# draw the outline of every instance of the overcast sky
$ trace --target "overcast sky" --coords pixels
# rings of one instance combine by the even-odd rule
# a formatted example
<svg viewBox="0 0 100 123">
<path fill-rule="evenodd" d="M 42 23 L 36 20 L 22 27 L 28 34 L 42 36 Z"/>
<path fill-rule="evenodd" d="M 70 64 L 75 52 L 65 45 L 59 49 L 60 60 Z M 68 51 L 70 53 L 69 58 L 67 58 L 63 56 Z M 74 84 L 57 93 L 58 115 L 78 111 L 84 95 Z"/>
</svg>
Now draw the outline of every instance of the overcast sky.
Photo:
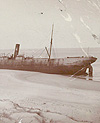
<svg viewBox="0 0 100 123">
<path fill-rule="evenodd" d="M 16 43 L 20 43 L 22 49 L 27 49 L 42 48 L 46 46 L 49 46 L 51 33 L 52 25 L 54 22 L 54 28 L 53 43 L 54 47 L 58 48 L 77 47 L 100 47 L 100 43 L 99 45 L 100 39 L 100 4 L 99 0 L 0 0 L 0 49 L 13 49 Z"/>
</svg>

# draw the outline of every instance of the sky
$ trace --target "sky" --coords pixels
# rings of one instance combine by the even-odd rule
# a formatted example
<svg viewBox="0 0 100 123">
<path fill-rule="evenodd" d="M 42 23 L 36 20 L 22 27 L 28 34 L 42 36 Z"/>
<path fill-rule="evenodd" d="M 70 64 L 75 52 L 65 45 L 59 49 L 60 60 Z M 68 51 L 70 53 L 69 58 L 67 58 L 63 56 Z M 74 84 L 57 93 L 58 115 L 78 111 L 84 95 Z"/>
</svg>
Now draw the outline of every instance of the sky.
<svg viewBox="0 0 100 123">
<path fill-rule="evenodd" d="M 0 0 L 0 49 L 10 49 L 14 48 L 16 43 L 20 43 L 22 49 L 26 49 L 43 48 L 46 46 L 49 47 L 50 43 L 52 27 L 52 24 L 54 24 L 53 43 L 53 47 L 57 48 L 61 48 L 80 47 L 80 48 L 85 47 L 100 47 L 100 1 L 98 0 Z"/>
</svg>

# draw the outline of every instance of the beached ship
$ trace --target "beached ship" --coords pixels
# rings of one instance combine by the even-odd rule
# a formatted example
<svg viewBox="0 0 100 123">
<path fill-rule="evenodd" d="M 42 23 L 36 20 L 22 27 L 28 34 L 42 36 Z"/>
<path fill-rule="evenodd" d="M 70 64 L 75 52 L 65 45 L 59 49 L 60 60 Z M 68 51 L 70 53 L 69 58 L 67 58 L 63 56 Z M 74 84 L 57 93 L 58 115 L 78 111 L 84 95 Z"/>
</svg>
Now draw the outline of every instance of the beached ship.
<svg viewBox="0 0 100 123">
<path fill-rule="evenodd" d="M 86 74 L 86 70 L 89 69 L 89 74 L 91 77 L 93 73 L 93 69 L 91 65 L 91 64 L 96 61 L 97 58 L 96 58 L 92 56 L 82 57 L 84 56 L 80 57 L 74 57 L 58 58 L 51 58 L 52 45 L 53 29 L 52 30 L 50 46 L 50 51 L 49 51 L 46 46 L 45 48 L 48 55 L 48 58 L 38 58 L 30 57 L 26 57 L 23 55 L 19 55 L 19 52 L 20 44 L 16 44 L 14 55 L 13 53 L 12 56 L 1 56 L 0 59 L 0 69 L 5 69 L 18 70 L 33 71 L 47 73 L 54 74 L 58 74 L 75 75 Z"/>
</svg>

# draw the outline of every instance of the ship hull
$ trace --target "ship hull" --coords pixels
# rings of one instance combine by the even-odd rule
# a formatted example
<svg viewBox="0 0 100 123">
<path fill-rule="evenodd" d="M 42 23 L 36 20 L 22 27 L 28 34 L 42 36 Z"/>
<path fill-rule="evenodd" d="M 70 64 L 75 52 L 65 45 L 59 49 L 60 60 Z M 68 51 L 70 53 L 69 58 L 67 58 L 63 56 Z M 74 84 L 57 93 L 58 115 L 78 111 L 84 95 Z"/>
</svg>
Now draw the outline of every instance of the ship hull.
<svg viewBox="0 0 100 123">
<path fill-rule="evenodd" d="M 40 72 L 52 74 L 61 74 L 72 75 L 76 74 L 74 75 L 86 74 L 87 67 L 88 68 L 92 68 L 90 67 L 93 62 L 96 61 L 96 58 L 92 57 L 88 58 L 89 57 L 85 58 L 87 57 L 83 58 L 83 57 L 76 58 L 78 57 L 74 58 L 76 57 L 72 58 L 60 59 L 51 59 L 51 61 L 48 61 L 48 59 L 36 59 L 38 58 L 30 59 L 22 59 L 24 60 L 20 59 L 21 60 L 17 59 L 4 59 L 0 60 L 0 69 L 3 69 L 18 70 L 31 71 Z M 62 62 L 63 61 L 65 62 Z"/>
<path fill-rule="evenodd" d="M 7 65 L 3 65 L 5 66 L 0 66 L 0 69 L 3 69 L 16 70 L 31 71 L 40 72 L 52 74 L 69 74 L 67 75 L 75 74 L 75 73 L 79 75 L 80 74 L 86 74 L 86 68 L 87 70 L 88 66 L 87 67 L 81 66 L 72 65 L 68 66 L 40 66 L 36 65 L 32 66 L 31 65 L 25 66 L 21 65 L 17 66 Z"/>
</svg>

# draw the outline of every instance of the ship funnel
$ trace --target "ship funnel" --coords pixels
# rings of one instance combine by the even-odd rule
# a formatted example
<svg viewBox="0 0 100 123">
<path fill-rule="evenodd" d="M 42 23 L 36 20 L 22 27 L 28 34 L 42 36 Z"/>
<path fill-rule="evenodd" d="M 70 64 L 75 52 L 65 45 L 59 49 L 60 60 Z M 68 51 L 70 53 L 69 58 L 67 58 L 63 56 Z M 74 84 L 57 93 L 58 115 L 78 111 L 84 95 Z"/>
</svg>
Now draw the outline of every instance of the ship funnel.
<svg viewBox="0 0 100 123">
<path fill-rule="evenodd" d="M 15 49 L 14 56 L 14 60 L 16 58 L 19 52 L 19 50 L 20 44 L 16 44 Z"/>
</svg>

